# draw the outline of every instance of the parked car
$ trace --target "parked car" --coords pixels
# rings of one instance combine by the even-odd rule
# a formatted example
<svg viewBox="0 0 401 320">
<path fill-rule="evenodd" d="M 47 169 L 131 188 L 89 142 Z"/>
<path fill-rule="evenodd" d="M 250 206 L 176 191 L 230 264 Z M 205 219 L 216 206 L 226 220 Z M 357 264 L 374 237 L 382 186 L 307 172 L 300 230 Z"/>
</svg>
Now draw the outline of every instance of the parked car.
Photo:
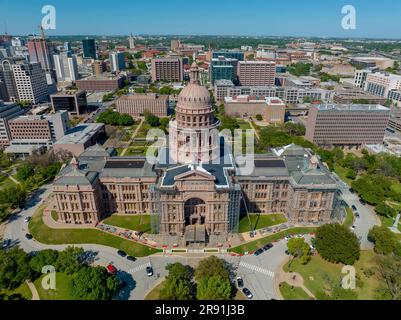
<svg viewBox="0 0 401 320">
<path fill-rule="evenodd" d="M 356 228 L 356 226 L 354 225 L 350 228 L 353 230 L 357 229 Z"/>
<path fill-rule="evenodd" d="M 267 243 L 269 244 L 266 244 L 263 248 L 264 251 L 268 251 L 269 249 L 273 248 L 273 244 L 271 243 Z"/>
<path fill-rule="evenodd" d="M 112 274 L 116 274 L 117 272 L 117 270 L 115 266 L 111 264 L 110 263 L 107 267 L 108 272 Z"/>
<path fill-rule="evenodd" d="M 248 299 L 252 299 L 253 298 L 253 294 L 251 292 L 248 288 L 243 288 L 243 290 L 242 290 L 244 294 Z"/>
<path fill-rule="evenodd" d="M 31 217 L 25 217 L 24 220 L 25 223 L 28 223 L 31 219 Z"/>
<path fill-rule="evenodd" d="M 285 254 L 288 255 L 290 255 L 289 250 L 285 250 Z"/>
<path fill-rule="evenodd" d="M 355 212 L 355 216 L 356 218 L 360 218 L 360 214 L 357 212 Z"/>
<path fill-rule="evenodd" d="M 26 239 L 31 240 L 33 239 L 33 236 L 30 234 L 28 233 L 25 235 Z"/>
<path fill-rule="evenodd" d="M 4 249 L 8 248 L 11 244 L 11 240 L 9 239 L 4 239 L 2 246 L 3 250 Z"/>
<path fill-rule="evenodd" d="M 134 262 L 137 260 L 135 257 L 131 256 L 127 256 L 127 260 Z"/>
<path fill-rule="evenodd" d="M 146 267 L 147 276 L 149 276 L 149 277 L 153 276 L 153 268 L 151 266 L 147 266 L 149 267 Z"/>
<path fill-rule="evenodd" d="M 258 256 L 264 252 L 264 250 L 262 249 L 257 249 L 259 250 L 255 251 L 254 255 L 257 256 Z"/>
<path fill-rule="evenodd" d="M 353 195 L 355 192 L 351 187 L 349 190 Z"/>
<path fill-rule="evenodd" d="M 360 203 L 363 205 L 366 205 L 366 201 L 365 201 L 362 199 L 360 199 Z"/>
<path fill-rule="evenodd" d="M 127 255 L 127 253 L 126 252 L 122 250 L 118 250 L 117 254 L 122 257 L 126 257 Z"/>
<path fill-rule="evenodd" d="M 244 284 L 243 280 L 239 275 L 237 278 L 237 284 L 238 288 L 243 288 Z"/>
<path fill-rule="evenodd" d="M 357 209 L 355 205 L 351 205 L 353 206 L 351 207 L 353 211 L 357 211 Z"/>
</svg>

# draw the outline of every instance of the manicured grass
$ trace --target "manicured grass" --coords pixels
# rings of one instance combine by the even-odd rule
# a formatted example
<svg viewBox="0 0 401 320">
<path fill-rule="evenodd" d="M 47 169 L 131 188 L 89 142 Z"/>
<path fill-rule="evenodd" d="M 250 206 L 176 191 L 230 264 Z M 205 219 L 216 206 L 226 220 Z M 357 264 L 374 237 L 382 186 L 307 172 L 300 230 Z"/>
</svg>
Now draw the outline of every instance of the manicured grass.
<svg viewBox="0 0 401 320">
<path fill-rule="evenodd" d="M 255 214 L 251 214 L 249 217 L 251 221 L 252 229 L 252 230 L 256 230 L 261 229 L 272 226 L 281 224 L 287 222 L 287 220 L 284 214 L 273 214 L 263 215 Z M 251 230 L 248 217 L 246 216 L 240 220 L 239 225 L 239 233 L 250 232 Z"/>
<path fill-rule="evenodd" d="M 287 300 L 312 300 L 312 299 L 302 288 L 298 287 L 294 287 L 285 282 L 283 282 L 279 284 L 280 292 L 284 299 Z"/>
<path fill-rule="evenodd" d="M 17 288 L 13 290 L 0 290 L 0 294 L 8 294 L 6 295 L 20 294 L 23 298 L 27 300 L 31 300 L 32 298 L 32 294 L 27 284 L 25 282 Z"/>
<path fill-rule="evenodd" d="M 150 291 L 147 295 L 144 300 L 159 300 L 160 291 L 162 290 L 164 286 L 164 282 L 162 282 Z"/>
<path fill-rule="evenodd" d="M 337 164 L 334 168 L 335 173 L 345 182 L 349 185 L 351 185 L 352 181 L 351 179 L 347 178 L 347 174 L 348 170 L 347 168 L 344 168 L 338 165 Z"/>
<path fill-rule="evenodd" d="M 250 124 L 248 122 L 244 121 L 238 121 L 238 123 L 240 127 L 241 130 L 250 130 L 251 128 Z"/>
<path fill-rule="evenodd" d="M 142 231 L 148 233 L 150 233 L 151 229 L 150 224 L 150 215 L 112 215 L 112 216 L 104 220 L 103 223 L 114 226 L 136 231 Z"/>
<path fill-rule="evenodd" d="M 345 220 L 343 224 L 344 227 L 349 228 L 353 225 L 354 221 L 354 214 L 351 208 L 347 207 L 346 210 L 346 216 Z"/>
<path fill-rule="evenodd" d="M 302 275 L 304 280 L 304 284 L 315 296 L 320 292 L 324 292 L 331 289 L 333 285 L 340 282 L 342 277 L 341 271 L 343 266 L 342 264 L 333 264 L 328 262 L 317 256 L 313 256 L 311 260 L 307 265 L 303 265 L 296 259 L 292 262 L 289 268 L 289 263 L 282 268 L 287 272 L 296 272 Z M 376 265 L 374 261 L 376 254 L 372 251 L 361 251 L 360 260 L 355 263 L 356 275 L 363 283 L 362 287 L 357 287 L 356 291 L 358 295 L 358 300 L 375 300 L 376 292 L 380 284 L 375 275 L 368 277 L 364 274 L 363 270 L 374 268 Z"/>
<path fill-rule="evenodd" d="M 401 183 L 397 182 L 398 183 L 394 183 L 391 187 L 392 190 L 397 193 L 401 193 Z"/>
<path fill-rule="evenodd" d="M 299 228 L 294 228 L 283 231 L 254 241 L 234 248 L 230 249 L 231 252 L 236 252 L 234 253 L 242 254 L 246 252 L 251 252 L 261 248 L 268 243 L 280 240 L 281 239 L 288 235 L 303 234 L 311 233 L 316 231 L 316 227 L 297 227 Z"/>
<path fill-rule="evenodd" d="M 56 276 L 56 290 L 46 290 L 43 288 L 41 283 L 44 275 L 38 279 L 34 283 L 36 288 L 39 294 L 40 300 L 74 300 L 72 293 L 72 289 L 71 276 L 57 271 Z"/>
<path fill-rule="evenodd" d="M 341 273 L 342 265 L 338 264 L 338 265 L 330 263 L 324 260 L 318 256 L 313 256 L 310 262 L 306 265 L 302 265 L 298 259 L 291 261 L 283 267 L 284 271 L 289 272 L 297 272 L 302 275 L 304 280 L 304 284 L 315 296 L 319 293 L 324 292 L 331 289 L 333 284 L 339 283 L 341 277 Z M 288 266 L 291 262 L 291 267 Z"/>
<path fill-rule="evenodd" d="M 57 222 L 58 220 L 58 215 L 56 211 L 52 211 L 51 214 L 52 219 Z"/>
<path fill-rule="evenodd" d="M 29 230 L 36 240 L 45 244 L 52 244 L 56 245 L 61 244 L 96 244 L 103 245 L 126 251 L 130 255 L 139 257 L 146 256 L 162 251 L 115 236 L 96 229 L 52 229 L 45 225 L 42 219 L 43 211 L 43 207 L 35 213 L 29 224 Z"/>
</svg>

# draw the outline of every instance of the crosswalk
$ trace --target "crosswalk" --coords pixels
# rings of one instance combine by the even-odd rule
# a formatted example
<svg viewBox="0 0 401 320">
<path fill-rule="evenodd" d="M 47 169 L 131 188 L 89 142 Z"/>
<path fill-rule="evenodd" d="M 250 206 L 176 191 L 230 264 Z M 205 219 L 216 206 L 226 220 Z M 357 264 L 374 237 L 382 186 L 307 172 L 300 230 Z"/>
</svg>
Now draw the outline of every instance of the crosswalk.
<svg viewBox="0 0 401 320">
<path fill-rule="evenodd" d="M 132 273 L 136 273 L 140 271 L 144 270 L 149 266 L 151 266 L 151 264 L 149 261 L 148 263 L 140 265 L 136 267 L 129 270 L 129 273 L 134 274 Z"/>
<path fill-rule="evenodd" d="M 275 273 L 271 271 L 258 266 L 253 265 L 245 262 L 240 262 L 239 266 L 250 270 L 255 271 L 262 274 L 266 275 L 274 279 Z"/>
</svg>

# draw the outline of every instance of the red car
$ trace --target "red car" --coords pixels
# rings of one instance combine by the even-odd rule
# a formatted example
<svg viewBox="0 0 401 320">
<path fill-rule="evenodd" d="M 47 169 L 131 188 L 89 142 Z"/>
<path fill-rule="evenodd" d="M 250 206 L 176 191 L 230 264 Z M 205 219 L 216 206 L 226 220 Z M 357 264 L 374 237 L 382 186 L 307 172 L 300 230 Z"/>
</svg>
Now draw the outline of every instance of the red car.
<svg viewBox="0 0 401 320">
<path fill-rule="evenodd" d="M 115 268 L 112 264 L 109 264 L 107 267 L 108 272 L 112 274 L 116 274 L 117 272 L 116 266 Z"/>
</svg>

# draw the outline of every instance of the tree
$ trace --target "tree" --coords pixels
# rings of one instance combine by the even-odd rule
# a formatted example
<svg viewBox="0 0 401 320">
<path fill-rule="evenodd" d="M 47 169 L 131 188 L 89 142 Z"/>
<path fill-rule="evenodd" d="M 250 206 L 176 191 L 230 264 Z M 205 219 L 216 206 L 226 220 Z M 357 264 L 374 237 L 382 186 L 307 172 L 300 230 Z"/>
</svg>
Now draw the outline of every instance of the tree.
<svg viewBox="0 0 401 320">
<path fill-rule="evenodd" d="M 263 116 L 259 114 L 258 114 L 255 116 L 256 120 L 261 121 L 263 121 Z"/>
<path fill-rule="evenodd" d="M 107 300 L 112 298 L 113 294 L 117 292 L 118 288 L 119 282 L 116 276 L 112 275 L 107 272 L 106 268 L 102 267 L 94 267 L 84 266 L 72 276 L 72 294 L 76 299 L 83 300 Z"/>
<path fill-rule="evenodd" d="M 26 191 L 23 187 L 19 186 L 11 186 L 13 187 L 8 187 L 1 190 L 0 195 L 0 203 L 9 207 L 13 209 L 20 208 L 24 206 L 27 195 Z"/>
<path fill-rule="evenodd" d="M 156 116 L 153 114 L 149 112 L 147 112 L 143 115 L 145 116 L 145 121 L 152 127 L 158 127 L 160 124 L 160 119 Z"/>
<path fill-rule="evenodd" d="M 379 227 L 380 226 L 375 226 L 368 232 L 368 240 L 375 244 L 374 251 L 379 254 L 387 255 L 393 253 L 399 244 L 398 240 L 395 235 L 389 228 L 383 226 Z"/>
<path fill-rule="evenodd" d="M 5 250 L 0 251 L 0 289 L 7 289 L 11 290 L 16 288 L 20 286 L 24 281 L 30 279 L 32 275 L 32 272 L 29 265 L 29 257 L 22 249 L 18 248 L 14 248 L 4 251 Z"/>
<path fill-rule="evenodd" d="M 240 127 L 237 120 L 236 119 L 229 116 L 223 115 L 220 120 L 221 120 L 221 123 L 220 130 L 229 129 L 233 135 L 235 129 L 239 129 Z M 224 114 L 224 111 L 223 112 Z"/>
<path fill-rule="evenodd" d="M 218 258 L 214 256 L 212 256 L 208 258 L 200 261 L 197 268 L 196 269 L 195 274 L 195 278 L 198 282 L 199 281 L 204 278 L 209 278 L 213 276 L 220 276 L 224 278 L 230 277 L 229 276 L 229 272 L 224 260 Z"/>
<path fill-rule="evenodd" d="M 297 124 L 292 122 L 288 122 L 284 124 L 284 129 L 286 133 L 292 136 L 304 136 L 306 131 L 305 126 L 301 125 L 303 124 Z"/>
<path fill-rule="evenodd" d="M 289 253 L 295 258 L 299 258 L 301 263 L 302 264 L 306 264 L 310 261 L 311 257 L 311 251 L 310 247 L 305 241 L 303 238 L 292 238 L 288 241 L 287 245 Z"/>
<path fill-rule="evenodd" d="M 376 256 L 376 262 L 378 267 L 378 271 L 379 281 L 384 285 L 382 290 L 385 297 L 395 300 L 401 300 L 401 260 L 390 256 Z"/>
<path fill-rule="evenodd" d="M 231 284 L 229 278 L 218 275 L 215 275 L 211 277 L 205 277 L 201 279 L 197 287 L 197 300 L 229 300 L 231 296 L 232 290 Z"/>
<path fill-rule="evenodd" d="M 19 181 L 23 182 L 25 181 L 34 174 L 34 170 L 33 166 L 27 163 L 24 163 L 18 168 L 16 173 L 16 177 Z"/>
<path fill-rule="evenodd" d="M 180 263 L 168 264 L 165 270 L 169 270 L 169 274 L 166 278 L 163 288 L 160 293 L 159 298 L 162 300 L 189 300 L 193 299 L 193 286 L 191 280 L 193 276 L 193 270 L 189 266 L 185 266 Z"/>
<path fill-rule="evenodd" d="M 323 259 L 333 263 L 343 263 L 348 265 L 352 265 L 360 258 L 360 244 L 358 239 L 354 233 L 339 224 L 327 224 L 318 228 L 316 234 L 316 248 Z"/>
<path fill-rule="evenodd" d="M 55 264 L 57 271 L 62 272 L 68 274 L 72 274 L 76 272 L 81 268 L 82 264 L 82 258 L 84 251 L 82 248 L 74 247 L 71 247 L 71 246 L 60 252 L 58 256 L 57 260 Z"/>
<path fill-rule="evenodd" d="M 50 249 L 48 249 L 37 252 L 31 259 L 29 264 L 32 270 L 36 272 L 37 273 L 41 273 L 44 266 L 50 265 L 54 266 L 55 265 L 59 255 L 58 251 Z"/>
</svg>

